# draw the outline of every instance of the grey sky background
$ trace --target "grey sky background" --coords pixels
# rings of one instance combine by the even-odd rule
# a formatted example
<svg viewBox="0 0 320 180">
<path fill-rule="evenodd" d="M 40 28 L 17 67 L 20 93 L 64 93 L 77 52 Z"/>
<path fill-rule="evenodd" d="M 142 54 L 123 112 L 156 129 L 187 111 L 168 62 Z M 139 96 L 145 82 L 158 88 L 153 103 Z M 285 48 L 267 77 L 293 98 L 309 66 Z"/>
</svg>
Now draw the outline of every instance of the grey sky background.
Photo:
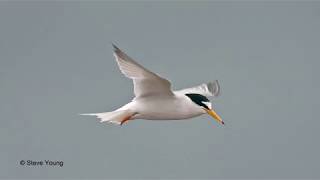
<svg viewBox="0 0 320 180">
<path fill-rule="evenodd" d="M 164 3 L 92 2 L 74 3 L 76 2 L 42 2 L 0 2 L 0 177 L 5 178 L 208 178 L 320 178 L 319 109 L 320 75 L 319 71 L 320 27 L 320 3 L 256 3 L 242 2 Z M 227 124 L 223 127 L 206 115 L 186 121 L 160 122 L 137 120 L 120 127 L 100 123 L 92 117 L 80 117 L 79 113 L 111 111 L 130 101 L 133 96 L 132 82 L 121 74 L 112 55 L 111 41 L 116 44 L 141 64 L 171 80 L 174 89 L 179 89 L 218 79 L 222 89 L 222 95 L 214 101 L 214 106 Z M 19 160 L 47 160 L 64 160 L 64 167 L 26 167 L 19 165 Z"/>
</svg>

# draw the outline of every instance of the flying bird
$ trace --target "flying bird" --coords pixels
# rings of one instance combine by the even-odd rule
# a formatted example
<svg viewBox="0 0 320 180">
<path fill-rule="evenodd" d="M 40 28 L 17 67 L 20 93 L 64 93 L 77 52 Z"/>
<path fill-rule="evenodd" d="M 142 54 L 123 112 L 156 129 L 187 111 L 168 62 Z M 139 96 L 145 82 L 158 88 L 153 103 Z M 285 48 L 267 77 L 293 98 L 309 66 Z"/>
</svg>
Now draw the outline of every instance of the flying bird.
<svg viewBox="0 0 320 180">
<path fill-rule="evenodd" d="M 127 77 L 133 80 L 134 92 L 135 97 L 127 104 L 114 111 L 110 112 L 83 114 L 84 115 L 95 116 L 100 119 L 100 122 L 107 122 L 122 125 L 126 122 L 137 119 L 156 120 L 180 120 L 192 118 L 206 113 L 213 117 L 217 121 L 222 124 L 224 123 L 219 115 L 214 110 L 208 97 L 217 97 L 220 93 L 220 87 L 218 81 L 206 83 L 193 87 L 175 91 L 171 90 L 171 83 L 166 79 L 147 69 L 138 63 L 112 43 L 114 50 L 114 55 L 121 72 Z"/>
</svg>

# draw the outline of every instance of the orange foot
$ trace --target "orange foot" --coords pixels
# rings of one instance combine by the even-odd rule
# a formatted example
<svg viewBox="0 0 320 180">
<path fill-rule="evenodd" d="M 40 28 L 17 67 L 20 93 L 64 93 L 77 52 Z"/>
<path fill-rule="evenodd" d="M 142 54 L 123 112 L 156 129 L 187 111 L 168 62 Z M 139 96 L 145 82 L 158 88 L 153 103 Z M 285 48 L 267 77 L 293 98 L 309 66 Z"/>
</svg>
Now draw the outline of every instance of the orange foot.
<svg viewBox="0 0 320 180">
<path fill-rule="evenodd" d="M 130 120 L 131 116 L 127 116 L 124 120 L 121 121 L 120 125 L 122 125 L 126 122 Z"/>
</svg>

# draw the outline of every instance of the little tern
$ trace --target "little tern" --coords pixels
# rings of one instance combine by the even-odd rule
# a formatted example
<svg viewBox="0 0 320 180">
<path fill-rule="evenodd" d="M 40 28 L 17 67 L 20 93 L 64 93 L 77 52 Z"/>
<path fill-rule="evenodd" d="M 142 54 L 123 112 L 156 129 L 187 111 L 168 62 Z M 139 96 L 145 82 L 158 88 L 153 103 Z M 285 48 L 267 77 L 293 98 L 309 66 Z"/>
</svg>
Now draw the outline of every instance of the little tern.
<svg viewBox="0 0 320 180">
<path fill-rule="evenodd" d="M 217 97 L 220 93 L 220 87 L 218 81 L 206 83 L 190 88 L 175 91 L 171 90 L 171 83 L 166 79 L 150 71 L 138 63 L 112 43 L 114 50 L 114 55 L 121 72 L 127 77 L 133 80 L 134 92 L 135 97 L 127 104 L 114 111 L 110 112 L 83 114 L 84 115 L 95 116 L 100 119 L 100 122 L 107 122 L 122 125 L 126 122 L 137 119 L 154 120 L 178 120 L 189 119 L 206 113 L 213 117 L 219 123 L 224 124 L 224 123 L 218 114 L 214 110 L 211 103 L 207 97 Z"/>
</svg>

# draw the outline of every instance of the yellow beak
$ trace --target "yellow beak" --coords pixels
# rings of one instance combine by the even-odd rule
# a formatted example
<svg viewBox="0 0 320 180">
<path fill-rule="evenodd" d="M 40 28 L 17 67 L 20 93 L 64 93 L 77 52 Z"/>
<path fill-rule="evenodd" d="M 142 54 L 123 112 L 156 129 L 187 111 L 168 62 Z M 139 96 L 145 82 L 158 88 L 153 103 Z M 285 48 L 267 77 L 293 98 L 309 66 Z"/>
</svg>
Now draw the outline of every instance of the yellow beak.
<svg viewBox="0 0 320 180">
<path fill-rule="evenodd" d="M 224 123 L 219 115 L 213 110 L 205 109 L 204 107 L 204 109 L 207 113 L 208 114 L 213 117 L 216 121 L 224 125 Z"/>
</svg>

